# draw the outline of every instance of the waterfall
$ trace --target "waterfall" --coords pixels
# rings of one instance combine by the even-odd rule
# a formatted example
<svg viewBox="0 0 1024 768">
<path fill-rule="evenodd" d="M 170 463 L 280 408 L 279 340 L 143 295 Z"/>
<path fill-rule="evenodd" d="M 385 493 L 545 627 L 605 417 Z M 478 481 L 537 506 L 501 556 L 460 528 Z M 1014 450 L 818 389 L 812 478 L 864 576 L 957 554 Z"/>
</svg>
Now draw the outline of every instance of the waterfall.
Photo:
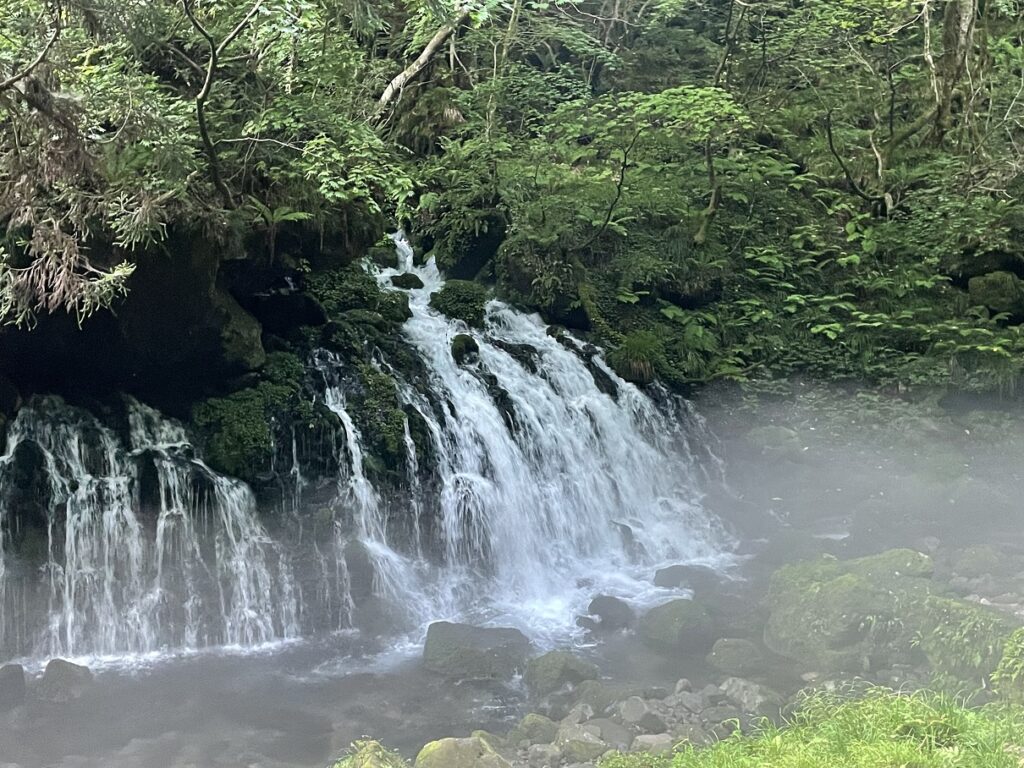
<svg viewBox="0 0 1024 768">
<path fill-rule="evenodd" d="M 661 564 L 685 562 L 721 565 L 730 541 L 724 529 L 703 509 L 699 478 L 702 471 L 688 429 L 699 435 L 702 425 L 686 404 L 667 397 L 661 405 L 608 369 L 596 351 L 568 335 L 555 339 L 540 319 L 495 300 L 487 304 L 485 329 L 472 329 L 429 308 L 429 296 L 444 284 L 433 261 L 416 268 L 408 242 L 396 236 L 401 268 L 377 272 L 381 286 L 391 291 L 390 277 L 407 271 L 419 275 L 425 287 L 408 291 L 412 316 L 402 330 L 426 366 L 428 380 L 408 381 L 384 360 L 378 363 L 398 381 L 400 399 L 407 411 L 422 420 L 431 439 L 433 495 L 419 482 L 420 462 L 406 422 L 406 444 L 410 494 L 387 507 L 366 476 L 360 436 L 341 391 L 345 362 L 321 350 L 312 362 L 326 379 L 325 403 L 338 417 L 345 435 L 339 488 L 354 523 L 340 544 L 349 548 L 357 540 L 367 550 L 375 572 L 374 593 L 404 606 L 411 619 L 458 618 L 516 624 L 541 639 L 566 635 L 592 596 L 602 592 L 637 600 L 651 594 L 650 575 Z M 471 334 L 480 349 L 472 364 L 456 364 L 450 345 L 457 334 Z M 389 527 L 389 521 L 405 519 L 405 525 Z"/>
<path fill-rule="evenodd" d="M 129 402 L 126 440 L 85 411 L 69 407 L 57 398 L 42 398 L 23 408 L 8 429 L 6 453 L 0 459 L 0 527 L 6 564 L 0 582 L 4 621 L 0 629 L 0 649 L 12 655 L 77 656 L 116 656 L 224 645 L 251 646 L 297 635 L 297 599 L 288 561 L 255 517 L 255 499 L 246 485 L 218 475 L 197 458 L 182 429 L 141 404 Z M 43 479 L 34 494 L 18 492 L 26 475 Z M 40 535 L 45 544 L 41 551 L 31 551 L 31 535 Z M 15 580 L 10 563 L 20 559 L 22 575 Z M 35 462 L 37 472 L 24 472 L 25 462 Z M 19 536 L 28 544 L 16 546 Z"/>
</svg>

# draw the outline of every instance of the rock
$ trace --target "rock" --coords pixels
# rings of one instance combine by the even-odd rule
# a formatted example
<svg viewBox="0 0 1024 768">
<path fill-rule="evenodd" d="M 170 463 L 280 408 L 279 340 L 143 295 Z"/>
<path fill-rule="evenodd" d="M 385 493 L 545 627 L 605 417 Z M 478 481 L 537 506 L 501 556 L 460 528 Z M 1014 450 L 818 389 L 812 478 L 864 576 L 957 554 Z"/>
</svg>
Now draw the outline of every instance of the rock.
<svg viewBox="0 0 1024 768">
<path fill-rule="evenodd" d="M 675 711 L 694 714 L 702 711 L 708 703 L 706 699 L 698 693 L 687 691 L 681 691 L 667 698 L 665 703 Z"/>
<path fill-rule="evenodd" d="M 705 723 L 712 726 L 722 723 L 738 719 L 742 715 L 742 711 L 735 706 L 727 704 L 721 704 L 708 707 L 701 712 L 701 720 Z"/>
<path fill-rule="evenodd" d="M 599 728 L 585 725 L 569 724 L 563 724 L 557 733 L 555 743 L 560 750 L 563 758 L 569 763 L 595 760 L 606 752 L 609 748 L 608 744 L 601 740 Z"/>
<path fill-rule="evenodd" d="M 422 289 L 424 286 L 422 279 L 417 275 L 413 273 L 403 273 L 403 274 L 393 276 L 389 279 L 393 286 L 400 289 L 411 290 Z"/>
<path fill-rule="evenodd" d="M 574 691 L 577 703 L 590 706 L 595 713 L 602 714 L 619 698 L 618 693 L 615 689 L 596 680 L 589 680 L 578 685 Z"/>
<path fill-rule="evenodd" d="M 406 768 L 406 763 L 399 755 L 386 749 L 378 741 L 354 741 L 351 750 L 351 754 L 334 764 L 334 768 Z"/>
<path fill-rule="evenodd" d="M 466 334 L 457 334 L 453 339 L 451 346 L 451 353 L 454 360 L 459 366 L 469 363 L 475 362 L 478 356 L 479 348 L 477 341 L 473 337 Z"/>
<path fill-rule="evenodd" d="M 619 704 L 619 715 L 626 724 L 635 726 L 646 733 L 663 733 L 667 728 L 663 718 L 649 706 L 645 700 L 637 696 L 631 696 Z"/>
<path fill-rule="evenodd" d="M 530 646 L 529 641 L 521 632 L 512 628 L 486 628 L 448 622 L 435 622 L 429 626 L 424 649 L 424 662 L 427 669 L 455 679 L 480 678 L 510 679 L 516 672 L 524 669 Z"/>
<path fill-rule="evenodd" d="M 597 679 L 599 672 L 595 665 L 581 659 L 566 651 L 552 651 L 527 662 L 525 682 L 531 694 L 537 697 L 543 697 L 567 685 L 575 685 L 587 680 Z"/>
<path fill-rule="evenodd" d="M 26 695 L 26 684 L 24 668 L 17 664 L 10 664 L 0 667 L 0 712 L 6 712 L 24 703 Z"/>
<path fill-rule="evenodd" d="M 673 737 L 668 734 L 662 733 L 660 734 L 647 734 L 638 736 L 634 741 L 631 748 L 631 752 L 642 752 L 657 755 L 668 754 L 672 752 L 675 743 Z"/>
<path fill-rule="evenodd" d="M 676 599 L 653 608 L 644 615 L 640 622 L 640 634 L 643 639 L 653 646 L 666 651 L 697 650 L 704 648 L 710 643 L 711 629 L 711 620 L 706 610 L 699 604 L 691 600 Z"/>
<path fill-rule="evenodd" d="M 485 307 L 487 300 L 487 289 L 478 283 L 467 280 L 449 279 L 440 290 L 432 294 L 430 298 L 430 306 L 434 309 L 451 318 L 462 320 L 471 327 L 483 327 L 485 312 Z"/>
<path fill-rule="evenodd" d="M 514 746 L 525 742 L 530 745 L 535 744 L 547 744 L 553 742 L 557 734 L 558 726 L 554 721 L 542 715 L 535 713 L 527 713 L 516 727 L 510 731 L 507 738 L 509 743 Z"/>
<path fill-rule="evenodd" d="M 633 741 L 634 735 L 631 731 L 619 723 L 609 718 L 599 718 L 586 721 L 586 725 L 590 727 L 597 727 L 600 731 L 600 738 L 611 747 L 618 750 L 627 750 Z"/>
<path fill-rule="evenodd" d="M 654 585 L 664 588 L 689 588 L 698 594 L 702 594 L 717 587 L 721 582 L 721 578 L 717 572 L 710 568 L 703 566 L 673 565 L 656 570 L 654 578 Z"/>
<path fill-rule="evenodd" d="M 219 318 L 221 344 L 225 363 L 231 368 L 243 371 L 253 371 L 263 366 L 266 361 L 266 354 L 262 344 L 262 329 L 255 317 L 248 312 L 226 291 L 217 289 L 213 294 L 212 298 L 215 316 Z"/>
<path fill-rule="evenodd" d="M 1024 282 L 1015 274 L 1004 271 L 995 271 L 984 275 L 970 278 L 968 282 L 968 291 L 971 300 L 974 304 L 984 306 L 997 313 L 1007 313 L 1015 317 L 1019 317 L 1024 314 Z"/>
<path fill-rule="evenodd" d="M 511 768 L 510 764 L 502 757 L 483 739 L 477 736 L 472 736 L 467 738 L 446 738 L 428 743 L 421 750 L 415 760 L 415 768 Z"/>
<path fill-rule="evenodd" d="M 769 425 L 756 426 L 745 434 L 746 441 L 762 455 L 777 458 L 781 458 L 793 460 L 800 458 L 803 451 L 803 442 L 798 432 L 790 428 L 779 425 Z"/>
<path fill-rule="evenodd" d="M 674 689 L 674 693 L 679 694 L 677 693 L 692 691 L 692 684 L 690 680 L 686 678 L 680 678 L 676 683 Z"/>
<path fill-rule="evenodd" d="M 730 677 L 722 683 L 721 688 L 731 701 L 738 705 L 744 712 L 758 714 L 776 714 L 783 703 L 783 698 L 776 692 L 766 687 L 745 679 L 734 677 Z"/>
<path fill-rule="evenodd" d="M 367 257 L 373 262 L 384 269 L 394 268 L 398 266 L 398 254 L 395 246 L 371 246 L 367 251 Z"/>
<path fill-rule="evenodd" d="M 91 671 L 87 668 L 61 659 L 53 659 L 47 664 L 43 676 L 36 689 L 36 696 L 41 700 L 54 703 L 66 703 L 80 698 L 91 683 L 93 678 Z"/>
<path fill-rule="evenodd" d="M 714 668 L 731 675 L 747 675 L 764 670 L 765 662 L 764 656 L 758 646 L 749 640 L 733 638 L 721 638 L 715 642 L 711 652 L 707 657 L 707 663 Z"/>
<path fill-rule="evenodd" d="M 1005 574 L 1008 570 L 1011 562 L 992 547 L 986 546 L 973 546 L 960 551 L 954 558 L 952 566 L 953 570 L 958 576 L 970 579 L 975 579 L 992 574 Z"/>
<path fill-rule="evenodd" d="M 533 744 L 528 751 L 528 761 L 531 768 L 553 768 L 561 764 L 561 749 L 553 744 Z"/>
<path fill-rule="evenodd" d="M 633 625 L 635 621 L 635 614 L 633 610 L 624 600 L 611 596 L 599 595 L 592 600 L 588 607 L 588 614 L 599 617 L 600 622 L 597 628 L 602 631 L 613 631 L 627 628 Z"/>
<path fill-rule="evenodd" d="M 712 738 L 701 726 L 695 723 L 682 723 L 674 728 L 672 732 L 673 739 L 677 744 L 681 743 L 688 744 L 695 746 L 705 746 L 712 743 Z"/>
<path fill-rule="evenodd" d="M 562 720 L 562 724 L 580 724 L 591 719 L 595 716 L 595 711 L 593 706 L 585 702 L 578 702 L 573 706 Z"/>
</svg>

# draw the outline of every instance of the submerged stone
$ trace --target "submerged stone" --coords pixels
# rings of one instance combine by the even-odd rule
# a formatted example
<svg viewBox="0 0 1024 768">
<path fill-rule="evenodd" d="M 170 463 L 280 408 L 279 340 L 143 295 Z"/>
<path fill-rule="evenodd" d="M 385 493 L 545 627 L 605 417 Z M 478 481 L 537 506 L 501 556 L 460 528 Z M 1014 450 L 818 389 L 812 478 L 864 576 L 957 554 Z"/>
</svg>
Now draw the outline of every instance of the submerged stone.
<svg viewBox="0 0 1024 768">
<path fill-rule="evenodd" d="M 583 660 L 568 652 L 555 650 L 531 660 L 527 664 L 525 675 L 525 682 L 532 695 L 542 697 L 566 685 L 575 685 L 585 681 L 597 679 L 599 672 L 595 665 Z"/>
<path fill-rule="evenodd" d="M 486 678 L 507 679 L 525 668 L 530 646 L 529 640 L 520 631 L 513 628 L 487 628 L 448 622 L 435 622 L 429 626 L 424 649 L 424 663 L 428 669 L 454 679 Z"/>
<path fill-rule="evenodd" d="M 47 664 L 43 676 L 38 685 L 36 692 L 37 697 L 41 700 L 56 703 L 66 703 L 81 697 L 91 683 L 93 678 L 91 671 L 87 667 L 71 663 L 62 659 L 53 659 Z"/>
</svg>

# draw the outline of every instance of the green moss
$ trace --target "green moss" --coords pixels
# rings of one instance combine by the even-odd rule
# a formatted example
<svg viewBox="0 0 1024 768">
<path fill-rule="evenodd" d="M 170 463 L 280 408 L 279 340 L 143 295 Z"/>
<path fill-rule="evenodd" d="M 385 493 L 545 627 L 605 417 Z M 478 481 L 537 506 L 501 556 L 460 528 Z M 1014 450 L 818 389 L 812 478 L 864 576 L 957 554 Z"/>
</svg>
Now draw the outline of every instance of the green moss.
<svg viewBox="0 0 1024 768">
<path fill-rule="evenodd" d="M 400 755 L 385 748 L 377 741 L 367 740 L 354 742 L 350 750 L 350 754 L 334 764 L 333 768 L 407 768 L 407 764 Z"/>
<path fill-rule="evenodd" d="M 382 293 L 373 276 L 356 264 L 341 268 L 313 274 L 307 280 L 308 291 L 324 306 L 329 316 L 335 316 L 343 312 L 354 309 L 376 309 Z"/>
<path fill-rule="evenodd" d="M 615 755 L 600 762 L 603 768 L 882 768 L 1019 768 L 1024 750 L 1024 709 L 997 707 L 970 709 L 951 699 L 927 693 L 906 695 L 885 689 L 870 689 L 859 699 L 821 693 L 807 698 L 791 721 L 781 727 L 766 723 L 752 733 L 739 733 L 706 749 L 682 744 L 677 754 L 662 756 L 638 755 Z"/>
<path fill-rule="evenodd" d="M 197 404 L 192 410 L 192 422 L 203 438 L 206 459 L 215 470 L 250 481 L 270 465 L 274 445 L 273 424 L 275 420 L 310 425 L 315 419 L 312 406 L 302 395 L 303 365 L 297 356 L 278 351 L 270 355 L 257 384 L 221 397 L 211 398 Z"/>
<path fill-rule="evenodd" d="M 982 688 L 1000 665 L 1004 652 L 1004 646 L 1020 624 L 1009 616 L 976 603 L 932 596 L 924 604 L 924 619 L 919 643 L 928 658 L 935 686 L 953 692 L 965 692 Z"/>
<path fill-rule="evenodd" d="M 479 345 L 473 337 L 466 334 L 457 334 L 452 341 L 451 350 L 452 357 L 458 365 L 470 362 L 475 358 L 479 351 Z"/>
<path fill-rule="evenodd" d="M 477 283 L 465 280 L 448 280 L 439 291 L 431 295 L 430 306 L 449 317 L 462 320 L 472 327 L 482 327 L 484 322 L 486 304 L 488 296 L 487 288 Z"/>
<path fill-rule="evenodd" d="M 648 331 L 640 331 L 631 333 L 624 337 L 618 347 L 608 354 L 608 361 L 617 374 L 626 380 L 642 386 L 652 383 L 659 372 L 667 368 L 664 343 L 661 338 Z"/>
<path fill-rule="evenodd" d="M 395 382 L 390 376 L 371 365 L 363 363 L 358 368 L 363 391 L 357 402 L 356 414 L 362 434 L 372 454 L 378 461 L 377 471 L 389 471 L 403 466 L 406 454 L 405 439 L 405 427 L 406 417 L 399 402 Z M 369 467 L 375 466 L 370 462 Z"/>
</svg>

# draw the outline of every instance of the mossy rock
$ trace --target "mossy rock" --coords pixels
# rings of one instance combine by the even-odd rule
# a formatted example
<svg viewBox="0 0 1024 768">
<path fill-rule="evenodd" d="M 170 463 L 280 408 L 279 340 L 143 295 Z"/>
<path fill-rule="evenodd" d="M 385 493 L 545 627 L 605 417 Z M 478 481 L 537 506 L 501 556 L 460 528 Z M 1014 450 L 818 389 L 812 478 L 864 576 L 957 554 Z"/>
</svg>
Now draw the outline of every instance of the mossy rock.
<svg viewBox="0 0 1024 768">
<path fill-rule="evenodd" d="M 971 278 L 968 282 L 968 288 L 971 301 L 975 304 L 984 306 L 995 312 L 1009 314 L 1016 317 L 1024 316 L 1024 282 L 1016 275 L 1010 272 L 1002 271 L 995 271 L 984 275 Z"/>
<path fill-rule="evenodd" d="M 745 639 L 735 638 L 722 638 L 716 641 L 706 660 L 710 666 L 727 674 L 739 676 L 747 676 L 765 671 L 765 658 L 760 648 L 753 642 Z"/>
<path fill-rule="evenodd" d="M 706 649 L 711 641 L 711 618 L 706 609 L 699 603 L 689 599 L 676 599 L 650 609 L 640 620 L 639 631 L 642 638 L 651 645 L 664 651 L 699 650 Z"/>
<path fill-rule="evenodd" d="M 482 327 L 485 319 L 485 308 L 488 296 L 487 288 L 475 282 L 464 280 L 448 280 L 440 290 L 432 294 L 430 300 L 430 306 L 448 317 L 461 320 L 471 327 Z"/>
<path fill-rule="evenodd" d="M 770 614 L 765 630 L 765 644 L 776 653 L 811 665 L 821 672 L 856 672 L 911 659 L 914 655 L 914 622 L 907 623 L 931 593 L 930 575 L 933 567 L 928 556 L 909 550 L 892 550 L 879 555 L 843 562 L 830 558 L 786 565 L 772 576 L 768 598 Z"/>
<path fill-rule="evenodd" d="M 459 366 L 475 361 L 479 352 L 479 345 L 473 337 L 466 334 L 457 334 L 452 341 L 451 349 L 451 353 L 454 360 Z"/>
<path fill-rule="evenodd" d="M 413 290 L 422 289 L 424 286 L 422 279 L 417 275 L 413 273 L 403 273 L 403 274 L 392 276 L 389 280 L 394 287 L 405 290 Z"/>
<path fill-rule="evenodd" d="M 547 744 L 553 742 L 558 730 L 558 725 L 549 718 L 537 713 L 529 713 L 521 719 L 517 726 L 510 731 L 507 737 L 508 743 L 513 747 L 525 742 L 529 744 Z"/>
<path fill-rule="evenodd" d="M 367 740 L 354 742 L 350 754 L 334 764 L 333 768 L 407 768 L 406 762 L 396 753 L 386 749 L 377 741 Z"/>
<path fill-rule="evenodd" d="M 576 685 L 587 680 L 597 679 L 599 671 L 596 665 L 581 659 L 569 652 L 556 650 L 528 661 L 524 678 L 530 693 L 537 697 L 543 697 L 567 685 Z"/>
<path fill-rule="evenodd" d="M 488 628 L 442 621 L 433 623 L 428 628 L 424 649 L 424 665 L 430 670 L 454 679 L 510 679 L 515 673 L 524 669 L 530 646 L 529 641 L 521 632 L 512 628 Z"/>
<path fill-rule="evenodd" d="M 378 246 L 371 246 L 367 251 L 367 258 L 375 264 L 386 269 L 398 267 L 398 254 L 395 246 L 380 245 Z"/>
<path fill-rule="evenodd" d="M 510 764 L 484 739 L 476 735 L 465 738 L 446 738 L 428 743 L 421 750 L 415 759 L 415 768 L 511 768 Z"/>
</svg>

